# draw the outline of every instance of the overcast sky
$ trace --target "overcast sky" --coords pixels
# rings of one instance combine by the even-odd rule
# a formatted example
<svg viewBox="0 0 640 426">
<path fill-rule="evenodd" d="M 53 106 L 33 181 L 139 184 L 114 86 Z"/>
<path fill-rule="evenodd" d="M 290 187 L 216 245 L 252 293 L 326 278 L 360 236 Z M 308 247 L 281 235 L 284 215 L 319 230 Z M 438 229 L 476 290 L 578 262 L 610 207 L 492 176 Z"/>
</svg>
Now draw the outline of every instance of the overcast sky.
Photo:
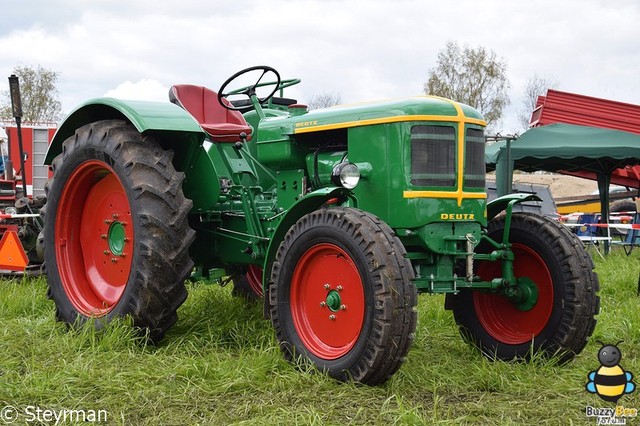
<svg viewBox="0 0 640 426">
<path fill-rule="evenodd" d="M 283 78 L 301 78 L 303 83 L 284 93 L 303 102 L 318 93 L 338 92 L 345 103 L 421 94 L 428 73 L 435 65 L 437 54 L 450 39 L 471 47 L 483 46 L 493 51 L 507 63 L 511 104 L 500 128 L 506 133 L 519 130 L 516 119 L 525 85 L 534 74 L 558 81 L 560 90 L 640 104 L 640 0 L 557 0 L 519 1 L 497 0 L 418 1 L 408 0 L 267 0 L 183 0 L 178 2 L 159 0 L 4 0 L 0 22 L 0 90 L 8 90 L 8 78 L 15 66 L 41 66 L 59 72 L 58 88 L 65 113 L 86 99 L 105 95 L 128 98 L 165 100 L 171 84 L 188 83 L 204 85 L 216 90 L 229 75 L 251 65 L 269 65 L 279 70 Z"/>
</svg>

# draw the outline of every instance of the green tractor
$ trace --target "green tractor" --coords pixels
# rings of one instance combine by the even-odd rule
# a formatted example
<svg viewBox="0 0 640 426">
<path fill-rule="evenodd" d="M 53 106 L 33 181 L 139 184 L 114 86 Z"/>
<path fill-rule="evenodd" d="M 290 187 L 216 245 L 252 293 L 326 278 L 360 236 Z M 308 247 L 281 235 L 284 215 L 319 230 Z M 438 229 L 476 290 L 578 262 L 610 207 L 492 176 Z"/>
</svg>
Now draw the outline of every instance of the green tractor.
<svg viewBox="0 0 640 426">
<path fill-rule="evenodd" d="M 562 226 L 543 217 L 511 212 L 514 204 L 537 198 L 533 195 L 510 195 L 486 203 L 483 118 L 474 108 L 447 99 L 425 96 L 311 110 L 283 96 L 283 88 L 299 83 L 299 79 L 282 80 L 274 68 L 259 65 L 241 71 L 225 81 L 217 93 L 201 86 L 177 85 L 170 88 L 170 102 L 125 101 L 108 98 L 90 100 L 73 111 L 61 125 L 45 158 L 53 171 L 43 212 L 45 255 L 50 297 L 56 304 L 58 319 L 72 325 L 94 319 L 97 328 L 117 316 L 127 316 L 155 342 L 177 321 L 177 310 L 187 297 L 185 281 L 194 274 L 212 280 L 233 279 L 236 292 L 263 298 L 265 318 L 270 318 L 285 357 L 295 363 L 310 363 L 338 380 L 375 384 L 382 383 L 398 370 L 415 338 L 417 293 L 444 293 L 463 337 L 489 357 L 506 360 L 523 359 L 539 352 L 566 362 L 582 350 L 594 329 L 599 308 L 598 283 L 591 260 L 578 239 Z"/>
</svg>

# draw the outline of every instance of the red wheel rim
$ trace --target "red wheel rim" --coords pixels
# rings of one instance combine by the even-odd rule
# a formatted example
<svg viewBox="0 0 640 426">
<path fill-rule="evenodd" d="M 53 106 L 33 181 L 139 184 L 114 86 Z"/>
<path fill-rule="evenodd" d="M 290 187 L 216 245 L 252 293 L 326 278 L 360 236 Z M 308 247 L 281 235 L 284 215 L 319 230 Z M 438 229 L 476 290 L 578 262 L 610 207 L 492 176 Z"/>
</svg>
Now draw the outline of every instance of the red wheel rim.
<svg viewBox="0 0 640 426">
<path fill-rule="evenodd" d="M 335 244 L 323 243 L 312 247 L 305 252 L 296 266 L 291 280 L 290 307 L 294 326 L 304 346 L 314 355 L 323 359 L 335 359 L 345 355 L 353 348 L 357 341 L 363 325 L 365 310 L 365 299 L 363 285 L 358 269 L 349 255 Z"/>
<path fill-rule="evenodd" d="M 83 315 L 96 317 L 105 315 L 114 308 L 124 293 L 132 266 L 134 236 L 130 205 L 123 186 L 111 167 L 100 161 L 93 160 L 82 163 L 71 175 L 62 191 L 56 216 L 55 233 L 55 249 L 59 272 L 64 290 L 73 306 Z"/>
<path fill-rule="evenodd" d="M 512 248 L 515 257 L 514 264 L 515 277 L 527 277 L 534 281 L 538 291 L 538 298 L 535 306 L 529 311 L 520 310 L 504 296 L 500 295 L 474 292 L 473 297 L 473 302 L 476 314 L 481 325 L 490 336 L 503 343 L 514 345 L 528 343 L 542 331 L 548 322 L 552 312 L 554 301 L 554 292 L 552 278 L 545 262 L 536 252 L 527 246 L 513 243 Z M 478 272 L 479 276 L 486 281 L 502 275 L 500 262 L 483 262 L 479 265 Z"/>
<path fill-rule="evenodd" d="M 254 265 L 250 265 L 247 270 L 246 277 L 248 283 L 251 289 L 255 295 L 261 298 L 263 297 L 263 293 L 262 280 L 263 270 L 259 267 Z"/>
</svg>

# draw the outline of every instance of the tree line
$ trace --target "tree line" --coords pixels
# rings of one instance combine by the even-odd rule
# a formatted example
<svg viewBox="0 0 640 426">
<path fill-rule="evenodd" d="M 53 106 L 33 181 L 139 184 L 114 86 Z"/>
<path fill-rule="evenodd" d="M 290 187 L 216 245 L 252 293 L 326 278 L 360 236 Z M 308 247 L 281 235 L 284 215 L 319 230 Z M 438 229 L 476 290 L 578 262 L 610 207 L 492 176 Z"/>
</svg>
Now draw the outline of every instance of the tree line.
<svg viewBox="0 0 640 426">
<path fill-rule="evenodd" d="M 483 47 L 474 48 L 467 46 L 461 46 L 453 41 L 449 41 L 443 50 L 439 52 L 436 65 L 429 73 L 427 82 L 424 86 L 424 92 L 429 95 L 446 97 L 469 105 L 479 110 L 484 116 L 489 131 L 495 131 L 503 116 L 505 107 L 510 103 L 507 91 L 510 86 L 506 72 L 507 64 L 505 60 L 497 57 L 496 53 Z M 523 130 L 528 129 L 531 112 L 535 109 L 538 96 L 545 93 L 546 89 L 557 87 L 558 81 L 534 74 L 528 81 L 524 91 L 522 104 L 518 111 L 518 121 Z"/>
<path fill-rule="evenodd" d="M 461 46 L 456 41 L 449 41 L 438 54 L 436 64 L 428 73 L 423 89 L 425 94 L 449 98 L 469 105 L 479 110 L 487 122 L 489 132 L 496 131 L 503 117 L 505 108 L 510 102 L 508 92 L 510 86 L 507 74 L 507 62 L 493 51 L 481 46 L 477 47 Z M 38 66 L 34 67 L 28 66 L 17 66 L 12 73 L 19 76 L 23 109 L 23 122 L 57 122 L 63 117 L 62 108 L 57 87 L 58 72 Z M 556 80 L 534 74 L 530 77 L 524 90 L 522 103 L 518 111 L 518 123 L 522 131 L 527 129 L 531 113 L 536 105 L 537 97 L 542 94 L 549 88 L 555 88 L 559 84 Z M 342 101 L 340 94 L 335 92 L 324 92 L 311 97 L 308 103 L 310 109 L 326 108 L 338 104 Z M 12 119 L 11 101 L 9 90 L 0 92 L 0 120 L 6 121 Z"/>
<path fill-rule="evenodd" d="M 456 41 L 449 41 L 443 50 L 438 53 L 435 67 L 430 70 L 423 88 L 425 94 L 447 98 L 470 105 L 480 111 L 487 122 L 488 132 L 496 131 L 503 117 L 505 108 L 511 103 L 507 92 L 510 86 L 507 74 L 507 63 L 493 51 L 481 46 L 474 48 L 467 46 L 460 46 Z M 521 130 L 526 130 L 529 126 L 531 113 L 535 109 L 538 96 L 544 94 L 548 88 L 556 88 L 559 83 L 554 79 L 535 74 L 529 78 L 522 96 L 522 103 L 517 112 L 517 120 Z M 338 104 L 341 100 L 340 94 L 326 92 L 312 97 L 308 104 L 310 109 L 323 108 Z"/>
<path fill-rule="evenodd" d="M 58 77 L 58 72 L 38 66 L 34 67 L 28 66 L 18 66 L 14 68 L 13 74 L 19 77 L 19 81 L 23 116 L 22 117 L 23 122 L 58 122 L 62 117 L 62 108 L 57 87 Z M 2 98 L 0 101 L 0 119 L 7 121 L 13 119 L 12 106 L 9 89 L 0 93 Z"/>
</svg>

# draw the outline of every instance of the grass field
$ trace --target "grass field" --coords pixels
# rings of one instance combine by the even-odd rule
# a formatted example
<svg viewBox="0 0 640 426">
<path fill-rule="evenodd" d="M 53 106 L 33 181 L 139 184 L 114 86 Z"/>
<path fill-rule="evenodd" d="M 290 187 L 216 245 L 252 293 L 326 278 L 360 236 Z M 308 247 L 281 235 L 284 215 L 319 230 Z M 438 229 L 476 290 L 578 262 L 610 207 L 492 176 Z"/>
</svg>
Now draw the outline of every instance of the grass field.
<svg viewBox="0 0 640 426">
<path fill-rule="evenodd" d="M 180 319 L 158 347 L 142 345 L 125 321 L 113 324 L 100 334 L 89 328 L 71 332 L 54 320 L 54 305 L 46 299 L 45 279 L 0 282 L 0 406 L 16 407 L 19 425 L 34 417 L 37 410 L 105 410 L 108 424 L 163 425 L 218 424 L 333 424 L 596 424 L 596 419 L 585 417 L 585 406 L 612 407 L 584 390 L 588 372 L 598 368 L 598 340 L 614 343 L 622 339 L 622 367 L 640 377 L 640 298 L 635 295 L 640 264 L 637 252 L 630 257 L 616 251 L 605 260 L 595 256 L 601 284 L 601 313 L 593 338 L 583 353 L 565 367 L 541 359 L 526 363 L 490 362 L 461 340 L 450 312 L 444 311 L 442 296 L 420 296 L 417 338 L 401 370 L 383 386 L 375 387 L 340 383 L 310 371 L 300 371 L 283 360 L 269 322 L 262 319 L 262 308 L 232 297 L 229 287 L 190 285 L 188 300 L 179 311 Z M 619 405 L 640 408 L 639 391 L 621 398 Z M 640 419 L 629 419 L 628 424 L 640 423 Z"/>
</svg>

